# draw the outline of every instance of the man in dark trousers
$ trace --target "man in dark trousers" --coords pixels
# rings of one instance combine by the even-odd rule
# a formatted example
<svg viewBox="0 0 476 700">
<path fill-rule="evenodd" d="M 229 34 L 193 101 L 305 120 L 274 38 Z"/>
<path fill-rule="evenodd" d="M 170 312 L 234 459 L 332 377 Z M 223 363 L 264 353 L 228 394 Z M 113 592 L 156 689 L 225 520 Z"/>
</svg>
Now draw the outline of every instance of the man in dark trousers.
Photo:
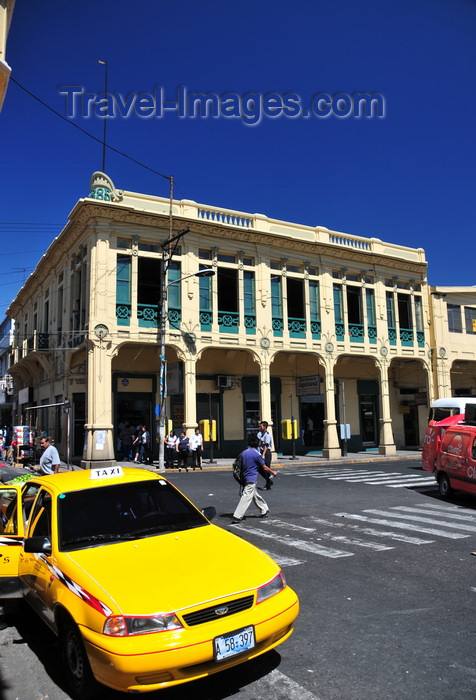
<svg viewBox="0 0 476 700">
<path fill-rule="evenodd" d="M 242 495 L 233 515 L 232 524 L 236 524 L 242 522 L 245 514 L 251 502 L 254 502 L 260 512 L 260 518 L 268 517 L 269 507 L 257 490 L 258 469 L 262 467 L 267 472 L 271 471 L 265 464 L 263 457 L 260 455 L 257 448 L 259 444 L 258 438 L 251 435 L 248 441 L 249 447 L 241 453 L 243 463 L 242 470 L 244 485 L 242 489 Z"/>
<path fill-rule="evenodd" d="M 259 431 L 257 435 L 259 442 L 259 451 L 264 460 L 267 470 L 260 468 L 259 472 L 266 481 L 264 488 L 266 490 L 270 490 L 273 484 L 273 479 L 279 472 L 271 470 L 272 452 L 272 436 L 268 429 L 268 425 L 267 421 L 261 421 L 259 424 Z"/>
</svg>

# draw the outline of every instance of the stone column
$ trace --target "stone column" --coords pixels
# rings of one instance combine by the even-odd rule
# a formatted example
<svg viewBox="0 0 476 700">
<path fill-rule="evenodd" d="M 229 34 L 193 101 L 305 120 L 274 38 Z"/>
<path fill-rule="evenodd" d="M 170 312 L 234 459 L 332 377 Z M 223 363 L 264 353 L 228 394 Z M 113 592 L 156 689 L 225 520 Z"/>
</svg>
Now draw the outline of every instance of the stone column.
<svg viewBox="0 0 476 700">
<path fill-rule="evenodd" d="M 197 426 L 196 413 L 196 359 L 189 355 L 185 358 L 184 365 L 184 418 L 183 429 L 187 436 L 191 436 Z"/>
<path fill-rule="evenodd" d="M 270 373 L 270 369 L 267 357 L 263 362 L 263 358 L 260 363 L 259 387 L 260 391 L 260 420 L 267 420 L 270 429 L 272 425 L 271 420 L 271 394 Z"/>
<path fill-rule="evenodd" d="M 388 360 L 384 359 L 379 362 L 380 378 L 380 403 L 381 411 L 379 445 L 379 454 L 386 455 L 391 455 L 396 453 L 396 448 L 393 435 L 390 406 L 388 373 L 389 365 Z"/>
<path fill-rule="evenodd" d="M 95 222 L 94 233 L 91 237 L 89 294 L 90 298 L 88 336 L 87 387 L 87 406 L 85 430 L 85 445 L 81 464 L 83 468 L 110 466 L 116 464 L 114 448 L 115 444 L 115 432 L 113 424 L 112 389 L 111 369 L 115 348 L 107 323 L 109 319 L 115 319 L 115 274 L 110 274 L 111 269 L 115 269 L 115 252 L 109 249 L 110 225 L 105 222 Z"/>
<path fill-rule="evenodd" d="M 332 343 L 328 343 L 328 356 L 325 362 L 325 404 L 326 418 L 324 421 L 324 438 L 323 457 L 334 459 L 341 456 L 341 450 L 338 438 L 335 408 L 334 364 L 331 348 Z"/>
<path fill-rule="evenodd" d="M 85 428 L 85 447 L 81 464 L 83 468 L 110 466 L 116 464 L 114 452 L 114 427 L 111 421 L 112 411 L 111 357 L 110 350 L 110 344 L 105 340 L 96 341 L 91 339 L 88 354 L 87 413 Z"/>
</svg>

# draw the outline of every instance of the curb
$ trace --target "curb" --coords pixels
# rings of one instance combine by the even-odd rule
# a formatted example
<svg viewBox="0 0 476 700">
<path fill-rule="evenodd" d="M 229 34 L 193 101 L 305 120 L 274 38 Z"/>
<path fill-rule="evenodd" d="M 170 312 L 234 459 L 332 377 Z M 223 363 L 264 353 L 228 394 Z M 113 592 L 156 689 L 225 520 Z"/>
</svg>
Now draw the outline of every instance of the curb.
<svg viewBox="0 0 476 700">
<path fill-rule="evenodd" d="M 370 457 L 366 456 L 351 458 L 339 458 L 333 459 L 317 458 L 313 460 L 308 459 L 304 461 L 299 461 L 299 458 L 282 458 L 277 461 L 272 463 L 272 467 L 279 469 L 286 467 L 303 468 L 319 466 L 343 466 L 349 464 L 366 464 L 374 462 L 411 461 L 421 461 L 422 456 L 419 451 L 411 455 L 398 455 L 386 456 L 378 455 Z M 220 463 L 212 465 L 202 461 L 202 471 L 218 471 L 231 470 L 233 461 L 231 458 L 229 463 L 224 463 L 220 459 Z M 177 468 L 160 471 L 158 466 L 150 465 L 150 470 L 158 473 L 167 474 L 179 473 Z M 190 468 L 189 471 L 194 471 Z"/>
</svg>

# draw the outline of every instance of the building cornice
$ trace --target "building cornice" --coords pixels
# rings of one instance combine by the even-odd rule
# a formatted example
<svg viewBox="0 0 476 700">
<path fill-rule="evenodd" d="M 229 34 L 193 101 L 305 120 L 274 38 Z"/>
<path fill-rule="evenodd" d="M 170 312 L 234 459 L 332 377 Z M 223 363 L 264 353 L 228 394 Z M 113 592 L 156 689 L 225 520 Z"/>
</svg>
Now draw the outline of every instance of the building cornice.
<svg viewBox="0 0 476 700">
<path fill-rule="evenodd" d="M 361 237 L 330 230 L 325 227 L 311 227 L 272 219 L 260 214 L 248 214 L 236 211 L 207 207 L 188 200 L 173 201 L 173 217 L 174 231 L 187 226 L 192 234 L 218 240 L 230 240 L 239 244 L 247 243 L 270 249 L 291 249 L 312 258 L 330 257 L 371 267 L 379 265 L 394 265 L 398 259 L 398 269 L 424 278 L 428 266 L 422 248 L 416 249 L 383 242 L 379 239 Z M 40 287 L 49 277 L 53 268 L 64 264 L 64 259 L 79 245 L 91 226 L 106 221 L 111 225 L 120 224 L 158 232 L 169 225 L 169 199 L 126 192 L 120 202 L 110 202 L 87 198 L 79 199 L 70 214 L 68 222 L 60 233 L 53 241 L 7 311 L 8 315 L 15 317 L 34 295 L 34 290 Z"/>
</svg>

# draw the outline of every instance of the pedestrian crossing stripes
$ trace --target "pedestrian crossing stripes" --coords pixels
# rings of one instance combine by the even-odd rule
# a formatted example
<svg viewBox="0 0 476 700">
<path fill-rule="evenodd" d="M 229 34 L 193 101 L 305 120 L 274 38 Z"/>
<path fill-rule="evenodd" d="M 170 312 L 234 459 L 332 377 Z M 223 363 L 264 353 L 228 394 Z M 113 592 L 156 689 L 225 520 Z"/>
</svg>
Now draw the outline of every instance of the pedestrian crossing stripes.
<svg viewBox="0 0 476 700">
<path fill-rule="evenodd" d="M 264 550 L 282 567 L 306 564 L 310 555 L 337 559 L 353 556 L 364 549 L 379 553 L 391 550 L 402 544 L 414 546 L 430 545 L 441 539 L 459 540 L 476 535 L 476 515 L 473 511 L 447 504 L 432 504 L 425 503 L 412 506 L 394 506 L 387 509 L 365 509 L 357 513 L 337 512 L 326 518 L 309 516 L 304 524 L 291 523 L 279 518 L 258 519 L 256 527 L 251 518 L 236 527 L 242 536 L 249 536 L 251 540 L 257 539 L 259 545 L 270 545 Z"/>
<path fill-rule="evenodd" d="M 437 488 L 436 482 L 433 475 L 403 474 L 399 472 L 389 472 L 374 470 L 343 468 L 338 466 L 327 468 L 306 468 L 295 471 L 281 472 L 284 476 L 297 475 L 295 476 L 317 479 L 327 479 L 331 481 L 343 481 L 351 483 L 364 483 L 370 485 L 381 485 L 393 488 L 407 488 L 426 487 Z"/>
</svg>

